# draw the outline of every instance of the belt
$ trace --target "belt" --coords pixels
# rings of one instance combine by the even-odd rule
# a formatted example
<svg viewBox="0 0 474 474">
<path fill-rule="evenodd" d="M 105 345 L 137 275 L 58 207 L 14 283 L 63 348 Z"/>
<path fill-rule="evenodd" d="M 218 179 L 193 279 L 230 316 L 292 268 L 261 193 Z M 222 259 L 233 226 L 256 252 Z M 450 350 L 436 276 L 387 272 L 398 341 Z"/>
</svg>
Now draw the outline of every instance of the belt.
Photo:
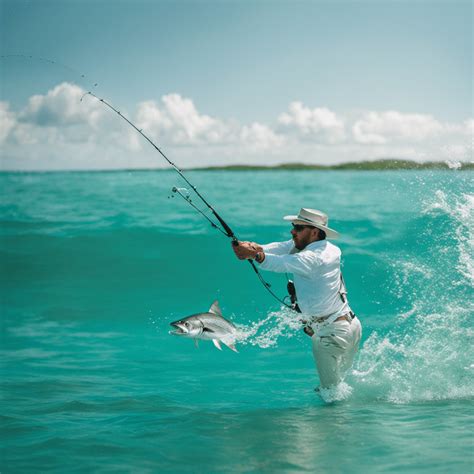
<svg viewBox="0 0 474 474">
<path fill-rule="evenodd" d="M 345 320 L 351 323 L 354 318 L 356 317 L 354 313 L 352 311 L 350 312 L 340 316 L 336 319 L 335 318 L 334 322 Z M 319 324 L 324 322 L 324 321 L 328 319 L 328 317 L 322 317 L 318 318 L 313 318 L 310 323 L 315 323 Z"/>
</svg>

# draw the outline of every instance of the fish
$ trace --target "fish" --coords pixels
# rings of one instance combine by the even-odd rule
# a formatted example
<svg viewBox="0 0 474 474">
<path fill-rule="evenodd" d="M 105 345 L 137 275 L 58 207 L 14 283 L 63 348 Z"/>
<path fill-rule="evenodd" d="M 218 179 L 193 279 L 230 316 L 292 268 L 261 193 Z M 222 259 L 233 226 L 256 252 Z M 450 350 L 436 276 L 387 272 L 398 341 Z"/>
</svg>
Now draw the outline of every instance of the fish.
<svg viewBox="0 0 474 474">
<path fill-rule="evenodd" d="M 234 324 L 223 317 L 218 301 L 216 299 L 211 306 L 208 312 L 194 314 L 169 324 L 176 329 L 170 332 L 170 334 L 194 339 L 197 348 L 199 340 L 211 340 L 217 349 L 222 350 L 221 342 L 235 352 L 238 352 L 235 346 L 235 341 L 237 337 L 237 329 Z"/>
</svg>

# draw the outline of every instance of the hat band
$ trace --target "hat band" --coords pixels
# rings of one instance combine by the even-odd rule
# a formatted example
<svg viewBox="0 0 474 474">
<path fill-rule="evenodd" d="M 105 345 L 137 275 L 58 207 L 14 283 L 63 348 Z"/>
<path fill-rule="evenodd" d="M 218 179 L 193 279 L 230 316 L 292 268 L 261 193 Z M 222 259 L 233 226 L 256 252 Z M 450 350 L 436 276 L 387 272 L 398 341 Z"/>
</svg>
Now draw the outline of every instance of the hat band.
<svg viewBox="0 0 474 474">
<path fill-rule="evenodd" d="M 303 217 L 297 216 L 295 220 L 299 220 L 307 222 L 314 225 L 321 225 L 326 227 L 327 225 L 326 223 L 313 221 Z"/>
</svg>

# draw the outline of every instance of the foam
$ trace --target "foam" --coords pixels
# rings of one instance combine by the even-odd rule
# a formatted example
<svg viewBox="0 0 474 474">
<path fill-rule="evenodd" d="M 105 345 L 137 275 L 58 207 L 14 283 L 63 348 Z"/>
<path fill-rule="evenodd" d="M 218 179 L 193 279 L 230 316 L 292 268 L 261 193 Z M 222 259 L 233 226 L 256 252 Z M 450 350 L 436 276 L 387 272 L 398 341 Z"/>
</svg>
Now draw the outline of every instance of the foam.
<svg viewBox="0 0 474 474">
<path fill-rule="evenodd" d="M 264 349 L 278 345 L 278 340 L 282 337 L 287 338 L 294 337 L 303 328 L 299 318 L 295 317 L 295 313 L 291 310 L 283 307 L 281 310 L 269 313 L 266 317 L 256 322 L 252 323 L 248 326 L 242 325 L 238 326 L 239 331 L 238 342 L 244 344 L 250 344 Z"/>
<path fill-rule="evenodd" d="M 431 199 L 424 203 L 422 216 L 433 219 L 440 214 L 447 218 L 447 228 L 439 229 L 440 235 L 447 234 L 451 239 L 448 245 L 439 243 L 438 235 L 430 230 L 434 240 L 425 258 L 418 263 L 418 256 L 395 256 L 392 264 L 396 278 L 393 293 L 402 301 L 413 299 L 410 309 L 397 313 L 388 332 L 374 331 L 365 342 L 351 377 L 362 396 L 373 396 L 397 403 L 448 399 L 469 398 L 474 396 L 474 386 L 472 356 L 468 349 L 472 346 L 474 331 L 472 325 L 473 248 L 474 196 L 469 194 L 451 195 L 442 190 L 437 190 Z M 444 271 L 452 266 L 453 260 L 455 264 L 454 272 Z"/>
</svg>

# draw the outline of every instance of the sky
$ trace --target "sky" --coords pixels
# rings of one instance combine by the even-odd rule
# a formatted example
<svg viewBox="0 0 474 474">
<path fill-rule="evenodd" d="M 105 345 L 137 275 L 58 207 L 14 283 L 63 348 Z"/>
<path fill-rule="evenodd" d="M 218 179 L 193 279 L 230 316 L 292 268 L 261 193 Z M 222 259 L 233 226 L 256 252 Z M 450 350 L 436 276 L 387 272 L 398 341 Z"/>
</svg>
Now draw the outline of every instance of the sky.
<svg viewBox="0 0 474 474">
<path fill-rule="evenodd" d="M 412 0 L 388 1 L 248 1 L 0 0 L 0 170 L 97 169 L 166 167 L 166 162 L 130 126 L 92 97 L 81 98 L 88 89 L 109 101 L 144 131 L 180 167 L 238 164 L 316 163 L 325 164 L 387 158 L 457 162 L 473 160 L 472 39 L 472 2 Z"/>
</svg>

